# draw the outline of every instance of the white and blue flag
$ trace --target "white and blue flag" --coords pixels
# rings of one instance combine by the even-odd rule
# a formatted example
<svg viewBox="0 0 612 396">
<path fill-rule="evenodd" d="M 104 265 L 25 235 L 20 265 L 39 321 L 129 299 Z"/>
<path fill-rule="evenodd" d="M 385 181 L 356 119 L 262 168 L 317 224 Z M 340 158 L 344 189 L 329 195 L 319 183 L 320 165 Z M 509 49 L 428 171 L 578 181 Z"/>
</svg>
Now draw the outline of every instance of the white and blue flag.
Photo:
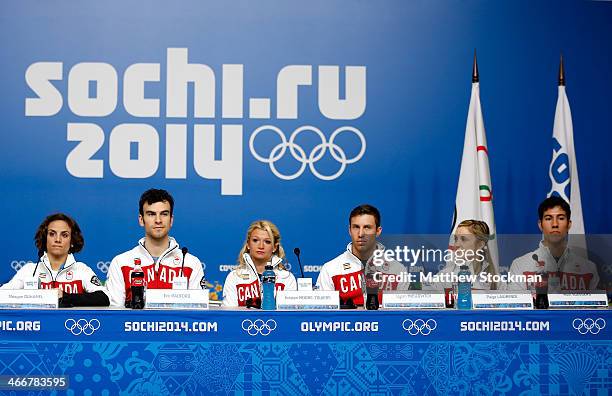
<svg viewBox="0 0 612 396">
<path fill-rule="evenodd" d="M 566 88 L 563 84 L 558 87 L 558 99 L 556 108 L 553 132 L 553 149 L 552 158 L 549 169 L 549 175 L 551 182 L 551 189 L 547 196 L 557 195 L 564 199 L 570 204 L 572 225 L 569 232 L 572 234 L 585 235 L 585 230 L 582 209 L 577 163 L 574 147 L 573 130 L 572 120 L 570 108 L 566 93 Z"/>
</svg>

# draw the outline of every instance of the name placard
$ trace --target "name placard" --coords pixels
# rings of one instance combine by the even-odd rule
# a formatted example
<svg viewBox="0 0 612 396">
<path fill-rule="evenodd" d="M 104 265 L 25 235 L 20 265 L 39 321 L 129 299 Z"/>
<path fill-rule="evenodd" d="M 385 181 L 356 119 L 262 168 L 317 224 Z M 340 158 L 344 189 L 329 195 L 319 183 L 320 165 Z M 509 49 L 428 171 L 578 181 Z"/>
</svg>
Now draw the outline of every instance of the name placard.
<svg viewBox="0 0 612 396">
<path fill-rule="evenodd" d="M 196 289 L 186 290 L 162 289 L 150 289 L 146 291 L 145 308 L 160 309 L 209 309 L 209 297 L 208 290 L 200 290 Z"/>
<path fill-rule="evenodd" d="M 432 309 L 445 308 L 445 295 L 443 291 L 438 292 L 436 291 L 426 292 L 415 290 L 411 291 L 393 292 L 387 292 L 383 293 L 382 302 L 382 307 L 386 309 L 404 309 L 408 308 L 413 309 Z"/>
<path fill-rule="evenodd" d="M 176 276 L 173 280 L 172 285 L 172 289 L 175 290 L 188 290 L 188 278 L 186 277 L 180 276 L 182 277 Z"/>
<path fill-rule="evenodd" d="M 277 310 L 339 310 L 339 291 L 311 291 L 277 291 L 276 296 L 276 302 Z"/>
<path fill-rule="evenodd" d="M 531 292 L 527 291 L 508 292 L 504 291 L 474 290 L 472 293 L 472 299 L 473 309 L 503 309 L 516 310 L 533 309 L 533 300 Z"/>
<path fill-rule="evenodd" d="M 606 293 L 603 291 L 592 291 L 586 292 L 577 291 L 573 292 L 553 293 L 548 294 L 549 308 L 562 308 L 581 309 L 604 308 L 608 308 L 608 302 Z"/>
<path fill-rule="evenodd" d="M 19 308 L 36 309 L 58 308 L 58 303 L 59 295 L 57 289 L 34 289 L 32 290 L 20 289 L 18 290 L 0 290 L 0 308 L 11 309 Z"/>
<path fill-rule="evenodd" d="M 297 290 L 300 291 L 311 291 L 313 290 L 312 283 L 312 279 L 310 278 L 297 278 Z"/>
<path fill-rule="evenodd" d="M 40 285 L 40 279 L 37 277 L 32 277 L 23 281 L 23 289 L 30 290 L 35 290 L 39 289 Z"/>
</svg>

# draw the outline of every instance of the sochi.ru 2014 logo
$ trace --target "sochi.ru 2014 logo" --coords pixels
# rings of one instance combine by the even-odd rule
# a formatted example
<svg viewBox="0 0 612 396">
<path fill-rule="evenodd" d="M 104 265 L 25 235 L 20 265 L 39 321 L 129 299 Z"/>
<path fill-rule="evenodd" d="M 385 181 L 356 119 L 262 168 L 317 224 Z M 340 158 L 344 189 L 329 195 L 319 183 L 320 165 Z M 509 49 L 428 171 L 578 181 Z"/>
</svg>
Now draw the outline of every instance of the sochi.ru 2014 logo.
<svg viewBox="0 0 612 396">
<path fill-rule="evenodd" d="M 266 336 L 276 329 L 277 325 L 276 321 L 273 319 L 269 319 L 265 321 L 261 319 L 257 319 L 253 321 L 249 319 L 242 320 L 241 328 L 251 336 L 259 335 Z"/>
<path fill-rule="evenodd" d="M 85 319 L 67 319 L 64 324 L 66 329 L 74 335 L 77 336 L 82 334 L 88 336 L 92 335 L 95 331 L 99 329 L 101 325 L 100 321 L 94 318 L 89 320 Z"/>
<path fill-rule="evenodd" d="M 63 111 L 62 117 L 68 116 L 65 133 L 54 132 L 71 143 L 65 162 L 67 173 L 78 178 L 104 178 L 108 172 L 120 178 L 136 179 L 149 178 L 157 174 L 167 179 L 187 179 L 191 167 L 202 178 L 221 181 L 221 195 L 242 195 L 244 127 L 247 122 L 252 133 L 249 140 L 250 152 L 259 161 L 268 164 L 273 174 L 286 181 L 300 177 L 308 165 L 312 174 L 321 180 L 333 180 L 341 176 L 348 165 L 359 161 L 365 153 L 366 141 L 363 133 L 354 126 L 345 124 L 362 117 L 366 109 L 366 66 L 312 65 L 286 65 L 276 73 L 276 86 L 266 88 L 267 94 L 252 95 L 245 91 L 245 64 L 223 64 L 217 72 L 206 63 L 190 62 L 188 48 L 167 48 L 164 68 L 159 62 L 134 63 L 121 70 L 106 62 L 81 62 L 68 66 L 60 61 L 41 61 L 32 63 L 25 71 L 24 79 L 30 91 L 25 100 L 25 117 L 55 117 Z M 325 124 L 337 123 L 325 134 L 315 126 L 300 126 L 300 110 L 305 108 L 305 97 L 311 98 Z M 274 132 L 282 139 L 266 156 L 254 150 L 253 141 L 264 129 Z M 321 142 L 307 151 L 295 139 L 303 131 L 315 132 Z M 301 165 L 295 170 L 280 172 L 278 162 L 288 149 L 291 156 Z M 295 122 L 294 130 L 288 138 L 278 127 L 269 124 L 274 120 L 284 124 Z M 340 164 L 338 168 L 322 171 L 323 165 L 314 165 L 325 156 Z M 345 133 L 353 133 L 359 141 L 341 145 L 338 136 Z M 109 116 L 118 116 L 121 122 L 107 131 L 98 122 L 101 118 L 105 126 L 114 122 Z M 149 97 L 146 93 L 152 87 L 160 87 L 158 97 Z M 308 124 L 313 124 L 313 115 L 308 116 Z M 268 138 L 260 137 L 260 141 L 269 142 Z M 250 126 L 260 122 L 262 126 Z M 192 158 L 192 167 L 187 162 Z"/>
<path fill-rule="evenodd" d="M 601 318 L 594 319 L 590 318 L 583 319 L 579 318 L 575 318 L 572 322 L 572 327 L 582 335 L 591 334 L 595 335 L 605 328 L 606 324 L 605 319 Z"/>
<path fill-rule="evenodd" d="M 422 319 L 410 320 L 412 319 L 405 319 L 402 323 L 403 329 L 413 336 L 420 334 L 426 336 L 428 335 L 437 328 L 437 322 L 433 319 L 424 320 Z"/>
</svg>

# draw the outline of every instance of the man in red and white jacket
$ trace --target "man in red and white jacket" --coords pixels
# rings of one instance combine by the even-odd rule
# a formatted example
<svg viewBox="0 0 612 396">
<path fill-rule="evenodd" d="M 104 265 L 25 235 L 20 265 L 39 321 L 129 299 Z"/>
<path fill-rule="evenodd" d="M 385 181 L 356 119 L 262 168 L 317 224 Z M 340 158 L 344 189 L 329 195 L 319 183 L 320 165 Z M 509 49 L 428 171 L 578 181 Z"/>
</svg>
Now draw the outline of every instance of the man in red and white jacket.
<svg viewBox="0 0 612 396">
<path fill-rule="evenodd" d="M 174 278 L 182 276 L 188 278 L 188 289 L 199 289 L 204 279 L 203 265 L 198 258 L 188 253 L 184 254 L 175 239 L 168 235 L 173 223 L 173 212 L 174 200 L 166 190 L 150 189 L 141 196 L 139 206 L 139 222 L 145 231 L 145 237 L 141 239 L 136 247 L 115 257 L 112 261 L 109 269 L 106 285 L 112 306 L 128 306 L 127 303 L 131 301 L 131 284 L 130 275 L 134 268 L 135 259 L 140 259 L 148 289 L 171 289 Z"/>
<path fill-rule="evenodd" d="M 349 216 L 349 232 L 352 242 L 347 245 L 347 249 L 336 258 L 324 264 L 320 271 L 316 284 L 316 289 L 325 291 L 338 290 L 341 302 L 347 303 L 350 298 L 355 305 L 364 305 L 364 290 L 365 280 L 364 268 L 374 267 L 371 260 L 375 251 L 380 249 L 384 250 L 384 246 L 376 242 L 376 238 L 382 233 L 379 210 L 370 205 L 360 205 L 352 210 Z M 374 278 L 379 292 L 386 290 L 408 289 L 409 282 L 388 281 L 392 278 L 382 275 L 399 275 L 407 270 L 404 266 L 394 260 L 383 264 L 376 269 L 377 274 Z"/>
<path fill-rule="evenodd" d="M 563 198 L 553 196 L 544 200 L 539 206 L 538 211 L 539 218 L 538 225 L 543 234 L 543 238 L 538 249 L 517 258 L 513 261 L 508 273 L 509 283 L 500 286 L 505 289 L 514 290 L 522 290 L 531 289 L 536 286 L 533 282 L 523 281 L 518 275 L 531 279 L 540 272 L 547 272 L 548 291 L 557 292 L 561 290 L 592 290 L 597 289 L 599 281 L 597 268 L 594 263 L 578 255 L 567 244 L 568 233 L 571 226 L 571 208 Z"/>
</svg>

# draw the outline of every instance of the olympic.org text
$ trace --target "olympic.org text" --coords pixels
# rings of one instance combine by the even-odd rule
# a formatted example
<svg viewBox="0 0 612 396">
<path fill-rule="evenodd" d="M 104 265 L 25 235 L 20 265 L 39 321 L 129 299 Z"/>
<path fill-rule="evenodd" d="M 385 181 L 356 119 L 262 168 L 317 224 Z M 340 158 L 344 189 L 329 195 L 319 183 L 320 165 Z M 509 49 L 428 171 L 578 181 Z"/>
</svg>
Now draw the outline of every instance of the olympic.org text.
<svg viewBox="0 0 612 396">
<path fill-rule="evenodd" d="M 130 321 L 124 323 L 124 331 L 127 332 L 218 332 L 218 326 L 217 322 L 181 322 L 159 321 Z"/>
<path fill-rule="evenodd" d="M 460 324 L 460 332 L 499 332 L 544 331 L 546 332 L 550 331 L 550 325 L 549 321 L 462 321 Z"/>
<path fill-rule="evenodd" d="M 483 250 L 457 249 L 427 249 L 423 246 L 416 249 L 409 248 L 408 246 L 396 246 L 396 249 L 375 250 L 373 256 L 372 263 L 377 266 L 381 266 L 387 262 L 394 261 L 414 265 L 419 262 L 454 262 L 459 265 L 462 265 L 473 260 L 480 261 L 486 259 Z"/>
<path fill-rule="evenodd" d="M 40 321 L 19 321 L 15 322 L 11 321 L 0 321 L 0 331 L 40 331 Z"/>
<path fill-rule="evenodd" d="M 516 274 L 494 274 L 484 273 L 467 275 L 452 273 L 443 273 L 433 274 L 432 272 L 422 273 L 399 272 L 398 274 L 386 274 L 379 271 L 373 273 L 373 281 L 381 283 L 411 283 L 419 281 L 426 284 L 468 282 L 473 283 L 477 282 L 486 283 L 515 283 L 520 284 L 531 283 L 529 284 L 542 282 L 542 276 L 536 274 L 532 275 Z"/>
<path fill-rule="evenodd" d="M 354 322 L 346 321 L 342 322 L 332 321 L 310 321 L 306 322 L 301 322 L 300 328 L 302 332 L 378 332 L 378 321 L 368 322 L 369 321 L 361 322 Z"/>
</svg>

